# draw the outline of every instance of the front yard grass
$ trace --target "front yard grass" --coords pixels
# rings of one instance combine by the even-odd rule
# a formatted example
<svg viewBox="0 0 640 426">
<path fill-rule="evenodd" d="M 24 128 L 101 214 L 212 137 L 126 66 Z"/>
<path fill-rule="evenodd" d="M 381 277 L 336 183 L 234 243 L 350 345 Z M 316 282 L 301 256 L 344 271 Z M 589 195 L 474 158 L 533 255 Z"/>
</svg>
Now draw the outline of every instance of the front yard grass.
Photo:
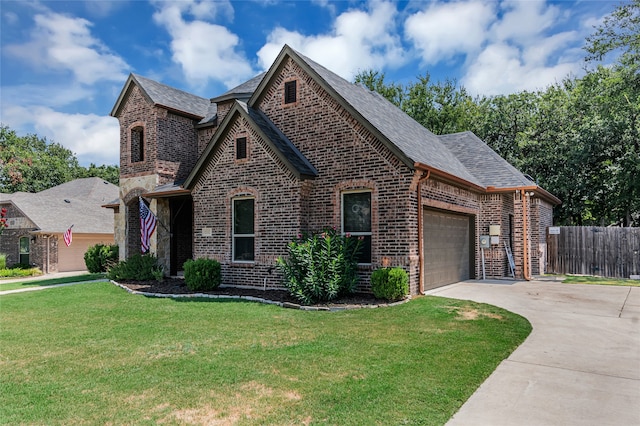
<svg viewBox="0 0 640 426">
<path fill-rule="evenodd" d="M 531 327 L 525 318 L 492 306 L 436 297 L 420 297 L 396 307 L 332 312 L 309 312 L 247 302 L 150 298 L 131 295 L 107 282 L 84 286 L 71 286 L 36 292 L 0 296 L 0 424 L 270 424 L 332 424 L 337 425 L 444 424 L 485 379 L 529 335 Z"/>
<path fill-rule="evenodd" d="M 603 285 L 626 286 L 633 286 L 640 287 L 640 280 L 636 280 L 616 278 L 597 277 L 597 276 L 568 275 L 562 282 L 572 284 L 590 284 Z"/>
</svg>

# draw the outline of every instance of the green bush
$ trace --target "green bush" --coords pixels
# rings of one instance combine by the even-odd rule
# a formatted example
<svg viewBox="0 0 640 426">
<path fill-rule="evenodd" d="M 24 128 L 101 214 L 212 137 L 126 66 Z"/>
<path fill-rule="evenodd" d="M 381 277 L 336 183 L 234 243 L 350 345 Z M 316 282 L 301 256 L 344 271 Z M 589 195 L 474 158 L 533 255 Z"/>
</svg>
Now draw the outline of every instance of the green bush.
<svg viewBox="0 0 640 426">
<path fill-rule="evenodd" d="M 2 269 L 6 269 L 6 254 L 0 254 L 0 270 Z"/>
<path fill-rule="evenodd" d="M 326 230 L 320 234 L 313 234 L 306 236 L 300 235 L 298 239 L 289 243 L 288 248 L 288 258 L 277 258 L 277 266 L 284 276 L 284 285 L 292 295 L 305 304 L 313 304 L 318 302 L 334 300 L 340 296 L 351 293 L 355 290 L 358 281 L 357 268 L 357 257 L 360 247 L 360 240 L 354 237 L 338 235 L 335 230 Z"/>
<path fill-rule="evenodd" d="M 219 262 L 213 259 L 208 259 L 203 258 L 195 260 L 187 260 L 184 264 L 184 272 L 185 282 L 188 288 L 193 291 L 204 291 L 216 289 L 221 283 L 221 266 Z"/>
<path fill-rule="evenodd" d="M 409 280 L 407 272 L 402 268 L 397 267 L 393 268 L 382 268 L 375 270 L 372 274 L 371 279 L 372 291 L 375 297 L 391 301 L 399 300 L 405 297 L 409 292 Z"/>
<path fill-rule="evenodd" d="M 31 267 L 17 267 L 13 266 L 9 268 L 0 269 L 0 278 L 23 277 L 43 275 L 39 268 Z M 23 264 L 19 266 L 24 266 Z"/>
<path fill-rule="evenodd" d="M 109 267 L 118 262 L 119 253 L 118 252 L 118 245 L 105 245 L 100 243 L 90 247 L 84 255 L 85 264 L 89 273 L 97 273 L 106 272 Z"/>
<path fill-rule="evenodd" d="M 127 280 L 146 281 L 155 279 L 154 270 L 158 268 L 157 259 L 153 254 L 136 254 L 128 259 L 117 263 L 110 267 L 107 272 L 107 278 L 117 281 L 120 280 Z"/>
</svg>

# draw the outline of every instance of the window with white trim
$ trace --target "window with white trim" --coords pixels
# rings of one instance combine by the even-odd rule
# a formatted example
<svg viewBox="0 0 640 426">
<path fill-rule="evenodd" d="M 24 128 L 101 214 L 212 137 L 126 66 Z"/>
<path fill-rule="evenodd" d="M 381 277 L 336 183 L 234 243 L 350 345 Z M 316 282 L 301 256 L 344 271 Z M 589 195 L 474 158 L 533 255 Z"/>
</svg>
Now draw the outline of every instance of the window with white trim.
<svg viewBox="0 0 640 426">
<path fill-rule="evenodd" d="M 351 191 L 342 193 L 342 233 L 360 239 L 360 252 L 358 258 L 358 263 L 365 264 L 371 263 L 372 241 L 372 235 L 371 192 L 369 189 L 364 191 Z"/>
<path fill-rule="evenodd" d="M 233 199 L 233 209 L 232 240 L 233 261 L 240 262 L 253 262 L 255 257 L 254 241 L 255 241 L 254 225 L 255 213 L 255 199 L 252 197 L 239 197 Z"/>
</svg>

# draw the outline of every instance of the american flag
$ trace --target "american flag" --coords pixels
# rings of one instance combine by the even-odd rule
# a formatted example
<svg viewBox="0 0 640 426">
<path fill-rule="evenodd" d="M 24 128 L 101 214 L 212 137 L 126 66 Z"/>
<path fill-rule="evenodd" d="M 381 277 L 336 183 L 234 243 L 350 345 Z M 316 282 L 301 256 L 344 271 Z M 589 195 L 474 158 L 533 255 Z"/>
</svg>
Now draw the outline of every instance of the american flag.
<svg viewBox="0 0 640 426">
<path fill-rule="evenodd" d="M 63 237 L 64 241 L 67 247 L 68 247 L 71 245 L 72 241 L 72 229 L 74 225 L 72 225 L 64 232 Z"/>
<path fill-rule="evenodd" d="M 140 216 L 141 238 L 141 250 L 143 254 L 148 252 L 150 247 L 150 239 L 156 228 L 157 222 L 157 218 L 150 210 L 140 196 L 139 200 L 140 208 Z"/>
</svg>

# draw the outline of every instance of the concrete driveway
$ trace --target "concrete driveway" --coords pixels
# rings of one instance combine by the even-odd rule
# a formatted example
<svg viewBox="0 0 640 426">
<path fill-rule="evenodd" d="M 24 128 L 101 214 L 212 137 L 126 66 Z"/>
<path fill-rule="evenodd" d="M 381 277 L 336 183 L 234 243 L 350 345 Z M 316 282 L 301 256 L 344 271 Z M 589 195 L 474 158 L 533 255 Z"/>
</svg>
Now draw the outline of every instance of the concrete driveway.
<svg viewBox="0 0 640 426">
<path fill-rule="evenodd" d="M 524 316 L 532 323 L 533 331 L 523 344 L 512 353 L 480 387 L 449 422 L 448 425 L 510 425 L 640 425 L 640 287 L 625 287 L 563 284 L 555 282 L 468 281 L 427 292 L 432 295 L 492 304 Z"/>
</svg>

